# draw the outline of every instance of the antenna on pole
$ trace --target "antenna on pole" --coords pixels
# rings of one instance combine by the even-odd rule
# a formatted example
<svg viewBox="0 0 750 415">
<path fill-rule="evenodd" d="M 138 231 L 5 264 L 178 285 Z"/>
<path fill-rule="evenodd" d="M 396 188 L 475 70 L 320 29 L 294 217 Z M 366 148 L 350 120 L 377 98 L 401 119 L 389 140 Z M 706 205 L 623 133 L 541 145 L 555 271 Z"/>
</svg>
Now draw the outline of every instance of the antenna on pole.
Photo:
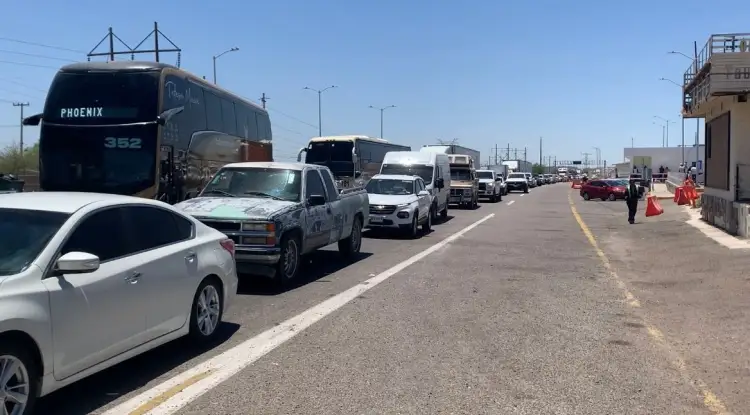
<svg viewBox="0 0 750 415">
<path fill-rule="evenodd" d="M 107 56 L 108 61 L 114 61 L 116 56 L 121 55 L 130 55 L 131 60 L 135 60 L 135 54 L 153 53 L 155 57 L 155 62 L 160 62 L 160 53 L 177 53 L 177 59 L 176 66 L 180 68 L 181 62 L 181 54 L 182 50 L 163 33 L 158 29 L 158 22 L 154 22 L 154 28 L 142 41 L 132 48 L 114 33 L 112 27 L 108 28 L 108 32 L 92 50 L 87 55 L 87 60 L 90 61 L 92 57 Z M 154 48 L 145 50 L 138 49 L 153 35 Z M 109 44 L 109 50 L 106 52 L 95 52 L 106 40 Z M 159 38 L 165 39 L 171 47 L 165 49 L 160 47 Z M 115 51 L 115 39 L 126 49 L 119 51 Z"/>
</svg>

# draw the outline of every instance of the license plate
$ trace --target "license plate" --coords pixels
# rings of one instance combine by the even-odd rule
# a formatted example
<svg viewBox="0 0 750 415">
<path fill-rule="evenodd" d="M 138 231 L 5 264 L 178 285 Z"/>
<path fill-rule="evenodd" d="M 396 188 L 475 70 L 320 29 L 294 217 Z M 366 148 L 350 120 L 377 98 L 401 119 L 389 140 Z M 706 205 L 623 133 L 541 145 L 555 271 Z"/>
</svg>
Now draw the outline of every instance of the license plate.
<svg viewBox="0 0 750 415">
<path fill-rule="evenodd" d="M 373 223 L 381 223 L 383 222 L 383 218 L 381 217 L 370 217 L 370 222 Z"/>
</svg>

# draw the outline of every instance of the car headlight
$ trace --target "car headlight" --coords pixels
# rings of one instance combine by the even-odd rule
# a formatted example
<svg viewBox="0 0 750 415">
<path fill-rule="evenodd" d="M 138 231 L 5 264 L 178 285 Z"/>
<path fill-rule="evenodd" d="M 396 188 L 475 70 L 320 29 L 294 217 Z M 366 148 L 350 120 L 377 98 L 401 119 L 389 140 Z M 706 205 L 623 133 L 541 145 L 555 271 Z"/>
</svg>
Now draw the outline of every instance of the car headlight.
<svg viewBox="0 0 750 415">
<path fill-rule="evenodd" d="M 250 223 L 244 222 L 241 226 L 242 231 L 246 231 L 269 232 L 275 232 L 275 223 Z"/>
<path fill-rule="evenodd" d="M 409 207 L 412 204 L 408 203 L 404 203 L 406 204 L 400 204 L 396 206 L 397 209 L 401 209 Z"/>
<path fill-rule="evenodd" d="M 487 186 L 490 187 L 494 187 L 495 183 L 489 182 L 491 183 L 487 183 Z"/>
</svg>

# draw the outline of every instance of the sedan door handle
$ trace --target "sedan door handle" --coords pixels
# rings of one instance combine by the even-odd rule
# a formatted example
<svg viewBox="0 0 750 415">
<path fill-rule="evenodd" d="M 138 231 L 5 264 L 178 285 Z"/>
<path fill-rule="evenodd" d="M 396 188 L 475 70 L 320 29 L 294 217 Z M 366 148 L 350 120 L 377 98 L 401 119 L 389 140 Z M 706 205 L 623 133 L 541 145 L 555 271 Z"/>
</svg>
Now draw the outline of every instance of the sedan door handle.
<svg viewBox="0 0 750 415">
<path fill-rule="evenodd" d="M 189 252 L 185 257 L 186 260 L 190 262 L 194 261 L 197 257 L 197 254 L 193 252 Z"/>
</svg>

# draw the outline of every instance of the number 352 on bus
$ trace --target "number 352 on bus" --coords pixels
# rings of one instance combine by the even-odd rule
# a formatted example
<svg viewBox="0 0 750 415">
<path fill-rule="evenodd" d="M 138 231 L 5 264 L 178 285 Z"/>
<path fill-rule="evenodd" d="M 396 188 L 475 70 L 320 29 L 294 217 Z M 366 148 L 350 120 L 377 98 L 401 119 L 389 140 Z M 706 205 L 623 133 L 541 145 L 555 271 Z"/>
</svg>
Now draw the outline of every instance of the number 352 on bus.
<svg viewBox="0 0 750 415">
<path fill-rule="evenodd" d="M 142 149 L 142 140 L 139 138 L 124 138 L 106 137 L 104 141 L 104 147 L 107 148 L 133 149 Z"/>
</svg>

